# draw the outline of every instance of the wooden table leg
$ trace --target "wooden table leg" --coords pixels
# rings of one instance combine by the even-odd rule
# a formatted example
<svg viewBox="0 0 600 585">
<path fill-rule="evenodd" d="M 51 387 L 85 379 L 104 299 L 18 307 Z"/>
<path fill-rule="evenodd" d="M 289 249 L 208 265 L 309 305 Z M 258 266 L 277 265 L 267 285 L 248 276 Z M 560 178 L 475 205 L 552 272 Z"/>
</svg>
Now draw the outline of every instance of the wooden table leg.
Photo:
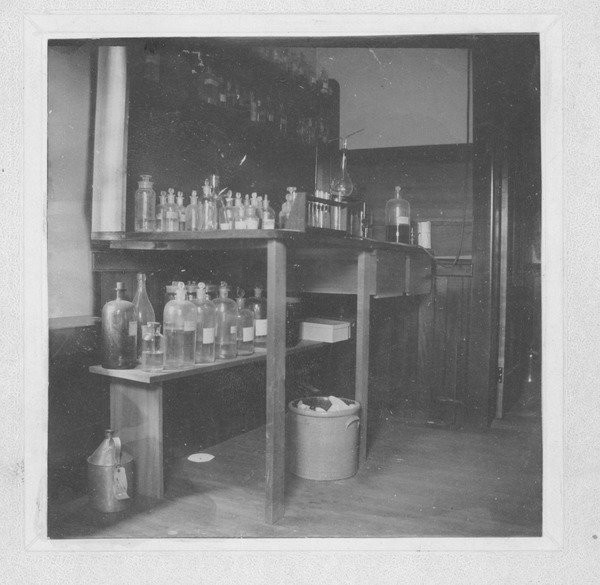
<svg viewBox="0 0 600 585">
<path fill-rule="evenodd" d="M 128 381 L 112 379 L 110 386 L 110 414 L 111 426 L 118 434 L 126 451 L 134 457 L 136 484 L 136 492 L 143 496 L 154 498 L 162 498 L 164 494 L 163 467 L 163 391 L 162 384 L 140 384 Z"/>
<path fill-rule="evenodd" d="M 373 267 L 374 257 L 370 252 L 361 252 L 358 258 L 356 339 L 355 400 L 361 403 L 359 460 L 362 464 L 365 460 L 367 455 L 367 435 L 368 405 L 370 328 L 370 295 L 372 288 Z"/>
<path fill-rule="evenodd" d="M 267 312 L 269 332 L 267 340 L 266 375 L 266 502 L 265 517 L 267 523 L 275 523 L 283 517 L 284 513 L 285 451 L 285 393 L 286 325 L 285 321 L 286 309 L 286 245 L 276 240 L 267 243 Z"/>
</svg>

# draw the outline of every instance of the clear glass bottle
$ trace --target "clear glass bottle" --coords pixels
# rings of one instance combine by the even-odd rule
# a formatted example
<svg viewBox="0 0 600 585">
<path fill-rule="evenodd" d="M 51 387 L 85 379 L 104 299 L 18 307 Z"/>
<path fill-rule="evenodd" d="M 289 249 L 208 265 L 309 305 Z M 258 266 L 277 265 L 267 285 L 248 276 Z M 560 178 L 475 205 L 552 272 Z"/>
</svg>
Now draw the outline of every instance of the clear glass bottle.
<svg viewBox="0 0 600 585">
<path fill-rule="evenodd" d="M 246 229 L 243 202 L 242 203 L 241 193 L 237 192 L 235 196 L 234 213 L 234 229 Z"/>
<path fill-rule="evenodd" d="M 194 365 L 195 361 L 196 319 L 196 306 L 186 299 L 186 289 L 183 282 L 178 282 L 176 298 L 165 305 L 163 317 L 163 327 L 165 346 L 165 369 L 176 369 L 182 367 Z"/>
<path fill-rule="evenodd" d="M 199 282 L 197 288 L 197 299 L 191 301 L 196 305 L 197 311 L 196 341 L 195 356 L 195 363 L 211 363 L 215 361 L 215 340 L 216 308 L 214 303 L 209 300 L 206 293 L 206 284 Z"/>
<path fill-rule="evenodd" d="M 216 203 L 213 196 L 210 184 L 207 178 L 203 187 L 203 196 L 202 207 L 203 217 L 202 222 L 203 226 L 203 230 L 208 231 L 216 230 L 218 227 L 218 221 Z"/>
<path fill-rule="evenodd" d="M 125 369 L 134 368 L 137 364 L 137 336 L 138 326 L 134 304 L 125 299 L 125 287 L 123 282 L 116 282 L 116 300 L 108 301 L 102 309 L 102 367 L 109 369 Z"/>
<path fill-rule="evenodd" d="M 152 372 L 162 371 L 164 368 L 164 352 L 163 337 L 160 333 L 160 323 L 156 322 L 150 322 L 142 326 L 141 363 L 142 370 Z"/>
<path fill-rule="evenodd" d="M 187 231 L 201 231 L 200 223 L 201 215 L 199 211 L 197 192 L 193 190 L 190 197 L 190 204 L 185 208 L 186 221 L 185 223 Z"/>
<path fill-rule="evenodd" d="M 231 191 L 228 191 L 225 201 L 225 206 L 220 208 L 219 225 L 219 229 L 224 230 L 230 230 L 234 228 L 234 212 L 232 195 Z"/>
<path fill-rule="evenodd" d="M 216 358 L 221 359 L 233 358 L 237 356 L 237 303 L 228 297 L 229 289 L 226 282 L 221 282 L 219 289 L 219 297 L 213 301 L 216 309 L 215 342 L 215 350 Z"/>
<path fill-rule="evenodd" d="M 386 241 L 390 242 L 410 244 L 410 203 L 401 197 L 401 186 L 395 186 L 395 197 L 387 201 L 385 209 L 386 233 Z"/>
<path fill-rule="evenodd" d="M 244 207 L 244 216 L 246 227 L 246 229 L 259 229 L 260 221 L 260 212 L 257 206 L 257 193 L 252 193 L 251 199 Z"/>
<path fill-rule="evenodd" d="M 186 231 L 186 207 L 184 203 L 184 194 L 180 190 L 177 194 L 177 204 L 179 215 L 179 228 L 178 226 L 179 231 Z"/>
<path fill-rule="evenodd" d="M 156 208 L 156 218 L 155 229 L 158 233 L 164 231 L 164 212 L 166 204 L 166 192 L 162 190 L 159 199 L 159 204 Z"/>
<path fill-rule="evenodd" d="M 179 230 L 179 210 L 177 205 L 175 202 L 175 194 L 173 188 L 168 188 L 167 202 L 164 208 L 164 227 L 163 231 L 170 232 L 174 232 Z"/>
<path fill-rule="evenodd" d="M 156 204 L 156 194 L 152 187 L 151 175 L 141 175 L 141 179 L 138 183 L 138 188 L 135 193 L 135 207 L 134 230 L 137 232 L 153 232 L 155 228 L 156 216 L 155 206 Z"/>
<path fill-rule="evenodd" d="M 254 346 L 265 348 L 267 341 L 267 306 L 266 299 L 262 296 L 263 290 L 261 286 L 256 286 L 254 289 L 254 297 L 249 298 L 247 304 L 247 308 L 254 312 Z"/>
<path fill-rule="evenodd" d="M 138 358 L 141 358 L 142 330 L 141 331 L 142 324 L 146 324 L 149 322 L 155 322 L 155 313 L 147 294 L 146 285 L 146 275 L 143 273 L 137 273 L 137 289 L 133 301 L 136 313 L 136 318 L 138 322 L 137 334 Z"/>
<path fill-rule="evenodd" d="M 265 193 L 262 203 L 262 208 L 261 229 L 275 229 L 275 213 L 273 209 L 269 204 L 268 196 Z"/>
<path fill-rule="evenodd" d="M 237 355 L 252 355 L 254 352 L 254 312 L 245 307 L 244 291 L 239 289 L 237 301 L 237 315 L 236 319 L 237 327 Z"/>
</svg>

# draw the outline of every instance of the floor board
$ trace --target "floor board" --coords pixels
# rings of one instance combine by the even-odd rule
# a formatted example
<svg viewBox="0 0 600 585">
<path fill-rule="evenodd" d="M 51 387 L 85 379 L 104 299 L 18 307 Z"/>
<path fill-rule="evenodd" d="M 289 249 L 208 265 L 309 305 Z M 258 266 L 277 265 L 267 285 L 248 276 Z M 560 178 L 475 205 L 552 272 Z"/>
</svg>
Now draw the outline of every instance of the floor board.
<svg viewBox="0 0 600 585">
<path fill-rule="evenodd" d="M 165 471 L 166 499 L 160 502 L 137 498 L 130 512 L 112 517 L 96 514 L 88 508 L 85 498 L 60 510 L 51 510 L 49 517 L 49 536 L 56 538 L 88 537 L 92 538 L 245 537 L 381 537 L 470 536 L 539 536 L 541 532 L 542 502 L 542 470 L 541 425 L 539 418 L 523 418 L 509 428 L 493 429 L 482 432 L 450 429 L 411 423 L 392 413 L 382 417 L 366 463 L 353 478 L 327 482 L 309 481 L 287 474 L 284 519 L 274 526 L 264 524 L 265 454 L 264 426 L 205 450 L 216 457 L 209 463 L 192 463 L 183 458 L 172 461 Z"/>
</svg>

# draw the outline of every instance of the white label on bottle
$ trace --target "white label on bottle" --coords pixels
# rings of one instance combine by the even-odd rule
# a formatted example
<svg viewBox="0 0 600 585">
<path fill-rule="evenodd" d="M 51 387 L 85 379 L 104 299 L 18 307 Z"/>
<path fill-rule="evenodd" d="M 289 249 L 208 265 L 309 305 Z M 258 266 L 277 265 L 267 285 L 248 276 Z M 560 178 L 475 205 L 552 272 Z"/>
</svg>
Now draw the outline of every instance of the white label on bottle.
<svg viewBox="0 0 600 585">
<path fill-rule="evenodd" d="M 214 328 L 203 328 L 202 333 L 202 343 L 205 344 L 210 344 L 214 342 Z"/>
<path fill-rule="evenodd" d="M 236 336 L 237 334 L 237 327 L 236 325 L 232 325 L 230 329 L 230 334 Z"/>
<path fill-rule="evenodd" d="M 273 219 L 263 219 L 262 228 L 265 229 L 275 229 L 275 220 Z"/>
<path fill-rule="evenodd" d="M 263 337 L 267 335 L 267 319 L 258 319 L 256 320 L 255 321 L 255 329 L 256 337 Z"/>
<path fill-rule="evenodd" d="M 237 220 L 235 223 L 235 229 L 246 229 L 247 227 L 246 221 L 242 220 Z"/>
<path fill-rule="evenodd" d="M 254 337 L 254 327 L 245 327 L 243 328 L 242 337 L 242 341 L 245 342 L 253 341 Z"/>
<path fill-rule="evenodd" d="M 185 321 L 184 324 L 184 331 L 188 332 L 197 330 L 196 329 L 196 325 L 195 321 Z"/>
<path fill-rule="evenodd" d="M 395 220 L 396 225 L 409 225 L 410 223 L 410 221 L 408 217 L 404 216 L 399 216 L 401 217 L 396 217 Z"/>
<path fill-rule="evenodd" d="M 129 324 L 129 330 L 128 335 L 131 336 L 136 336 L 137 338 L 137 321 L 130 321 Z"/>
<path fill-rule="evenodd" d="M 231 222 L 221 222 L 220 225 L 220 229 L 225 230 L 230 230 L 232 229 L 232 225 Z"/>
<path fill-rule="evenodd" d="M 165 213 L 167 219 L 179 219 L 179 212 L 175 211 L 167 211 L 166 214 Z"/>
<path fill-rule="evenodd" d="M 225 103 L 226 101 L 226 94 L 221 93 L 219 97 L 220 98 L 220 102 Z"/>
<path fill-rule="evenodd" d="M 258 219 L 249 219 L 247 220 L 246 221 L 246 228 L 249 229 L 258 229 L 259 223 Z"/>
</svg>

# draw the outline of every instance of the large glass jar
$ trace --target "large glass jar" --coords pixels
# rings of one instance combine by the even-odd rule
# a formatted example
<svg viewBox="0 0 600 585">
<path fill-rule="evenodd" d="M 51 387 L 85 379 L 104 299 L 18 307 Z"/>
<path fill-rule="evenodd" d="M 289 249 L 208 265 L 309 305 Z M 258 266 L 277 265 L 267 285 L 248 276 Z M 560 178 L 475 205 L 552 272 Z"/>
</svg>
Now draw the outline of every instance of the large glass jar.
<svg viewBox="0 0 600 585">
<path fill-rule="evenodd" d="M 252 310 L 254 314 L 254 325 L 255 329 L 254 340 L 255 347 L 266 347 L 267 339 L 267 304 L 265 299 L 262 295 L 263 291 L 262 287 L 258 286 L 254 288 L 254 297 L 249 298 L 247 305 L 248 309 Z"/>
<path fill-rule="evenodd" d="M 165 305 L 163 317 L 163 327 L 165 350 L 165 369 L 176 369 L 181 367 L 195 365 L 196 319 L 196 306 L 186 299 L 186 289 L 183 282 L 178 282 L 176 298 Z"/>
<path fill-rule="evenodd" d="M 386 241 L 390 242 L 399 243 L 410 244 L 410 234 L 411 230 L 410 221 L 410 203 L 401 197 L 401 186 L 395 186 L 395 197 L 387 201 L 385 210 L 386 232 Z"/>
<path fill-rule="evenodd" d="M 116 299 L 106 303 L 102 310 L 102 367 L 110 369 L 125 369 L 134 368 L 137 364 L 137 335 L 138 327 L 135 308 L 133 304 L 125 299 L 125 287 L 123 282 L 116 282 Z"/>
<path fill-rule="evenodd" d="M 138 183 L 138 188 L 135 193 L 135 207 L 134 230 L 138 232 L 151 232 L 155 230 L 156 216 L 155 212 L 156 200 L 156 196 L 151 179 L 151 175 L 141 175 L 141 179 Z"/>
<path fill-rule="evenodd" d="M 213 301 L 216 309 L 215 344 L 215 348 L 216 358 L 223 359 L 232 358 L 237 356 L 237 304 L 232 299 L 228 298 L 229 288 L 224 281 L 219 288 L 219 297 Z"/>
<path fill-rule="evenodd" d="M 215 341 L 216 309 L 215 305 L 207 297 L 205 284 L 201 282 L 197 288 L 197 299 L 191 301 L 196 305 L 197 311 L 196 341 L 195 358 L 195 363 L 210 363 L 215 361 Z"/>
</svg>

